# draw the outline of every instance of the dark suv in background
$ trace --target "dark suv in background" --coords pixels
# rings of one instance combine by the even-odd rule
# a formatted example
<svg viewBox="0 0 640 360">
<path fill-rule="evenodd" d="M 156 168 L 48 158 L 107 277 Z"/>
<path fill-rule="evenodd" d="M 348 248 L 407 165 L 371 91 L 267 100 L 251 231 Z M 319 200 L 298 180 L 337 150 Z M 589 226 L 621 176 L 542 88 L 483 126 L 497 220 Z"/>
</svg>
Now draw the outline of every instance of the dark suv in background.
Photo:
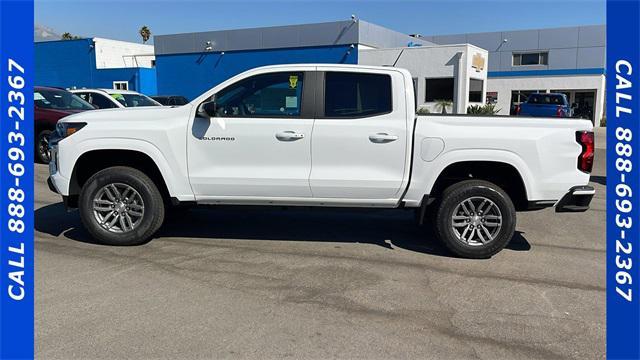
<svg viewBox="0 0 640 360">
<path fill-rule="evenodd" d="M 36 86 L 34 89 L 34 131 L 36 140 L 35 145 L 35 160 L 42 163 L 48 163 L 50 160 L 50 154 L 48 146 L 49 140 L 49 136 L 55 129 L 58 120 L 66 116 L 83 111 L 96 109 L 96 108 L 79 97 L 63 89 L 48 87 Z"/>
</svg>

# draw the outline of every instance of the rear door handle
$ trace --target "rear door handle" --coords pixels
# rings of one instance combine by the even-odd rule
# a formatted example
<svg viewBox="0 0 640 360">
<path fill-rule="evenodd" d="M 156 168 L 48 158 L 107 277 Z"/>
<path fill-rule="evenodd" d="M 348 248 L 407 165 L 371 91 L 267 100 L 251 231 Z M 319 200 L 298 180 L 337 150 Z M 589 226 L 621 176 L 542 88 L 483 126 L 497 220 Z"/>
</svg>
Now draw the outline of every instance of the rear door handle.
<svg viewBox="0 0 640 360">
<path fill-rule="evenodd" d="M 304 138 L 304 134 L 295 132 L 293 131 L 284 131 L 276 133 L 276 138 L 280 141 L 295 141 Z"/>
<path fill-rule="evenodd" d="M 376 143 L 386 143 L 394 141 L 398 139 L 398 136 L 394 135 L 390 135 L 386 133 L 375 133 L 377 134 L 370 135 L 369 138 L 370 141 Z"/>
</svg>

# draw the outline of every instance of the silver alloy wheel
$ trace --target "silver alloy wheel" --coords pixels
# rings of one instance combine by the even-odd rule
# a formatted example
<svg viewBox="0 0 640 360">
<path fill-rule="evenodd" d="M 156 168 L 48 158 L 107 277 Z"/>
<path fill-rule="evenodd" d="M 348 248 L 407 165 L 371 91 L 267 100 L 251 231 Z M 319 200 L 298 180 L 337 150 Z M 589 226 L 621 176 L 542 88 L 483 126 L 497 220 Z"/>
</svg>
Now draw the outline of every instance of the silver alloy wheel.
<svg viewBox="0 0 640 360">
<path fill-rule="evenodd" d="M 94 216 L 99 225 L 106 230 L 111 232 L 120 233 L 130 232 L 138 226 L 142 220 L 144 215 L 144 203 L 139 193 L 132 187 L 126 184 L 120 183 L 112 183 L 106 185 L 99 190 L 94 197 L 93 202 L 93 210 Z"/>
<path fill-rule="evenodd" d="M 502 225 L 502 215 L 497 205 L 489 199 L 481 196 L 466 198 L 456 206 L 452 215 L 451 224 L 454 234 L 458 240 L 468 245 L 475 246 L 482 246 L 494 240 L 499 233 Z"/>
</svg>

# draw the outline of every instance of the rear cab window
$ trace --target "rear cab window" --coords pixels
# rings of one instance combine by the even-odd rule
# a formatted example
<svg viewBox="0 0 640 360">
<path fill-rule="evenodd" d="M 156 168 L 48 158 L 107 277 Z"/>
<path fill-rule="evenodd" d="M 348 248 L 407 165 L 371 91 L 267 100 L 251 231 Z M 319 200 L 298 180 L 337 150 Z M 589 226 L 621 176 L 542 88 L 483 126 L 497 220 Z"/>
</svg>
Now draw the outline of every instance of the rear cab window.
<svg viewBox="0 0 640 360">
<path fill-rule="evenodd" d="M 537 94 L 533 94 L 528 97 L 528 102 L 532 104 L 553 105 L 566 105 L 566 101 L 562 95 Z"/>
</svg>

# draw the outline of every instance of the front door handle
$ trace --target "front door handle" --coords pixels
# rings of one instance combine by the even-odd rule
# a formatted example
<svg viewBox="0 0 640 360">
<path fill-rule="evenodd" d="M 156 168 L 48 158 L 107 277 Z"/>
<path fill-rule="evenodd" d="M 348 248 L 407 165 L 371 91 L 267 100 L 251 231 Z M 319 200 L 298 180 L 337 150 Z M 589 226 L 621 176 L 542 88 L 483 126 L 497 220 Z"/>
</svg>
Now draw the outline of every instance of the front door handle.
<svg viewBox="0 0 640 360">
<path fill-rule="evenodd" d="M 394 135 L 390 135 L 386 133 L 377 133 L 369 136 L 369 140 L 374 143 L 386 143 L 394 141 L 398 139 L 398 136 Z"/>
<path fill-rule="evenodd" d="M 295 132 L 293 131 L 284 131 L 276 133 L 276 138 L 280 141 L 295 141 L 304 138 L 304 134 Z"/>
</svg>

